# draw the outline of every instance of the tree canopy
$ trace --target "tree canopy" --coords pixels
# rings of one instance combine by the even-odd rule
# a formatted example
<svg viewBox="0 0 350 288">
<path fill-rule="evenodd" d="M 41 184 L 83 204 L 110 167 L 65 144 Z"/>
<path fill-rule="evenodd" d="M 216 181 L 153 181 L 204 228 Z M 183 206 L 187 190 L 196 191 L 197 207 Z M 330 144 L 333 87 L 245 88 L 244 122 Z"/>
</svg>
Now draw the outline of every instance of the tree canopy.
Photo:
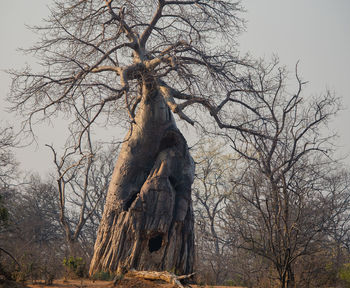
<svg viewBox="0 0 350 288">
<path fill-rule="evenodd" d="M 233 128 L 243 132 L 258 133 L 249 127 L 237 116 L 226 120 L 228 111 L 245 111 L 253 116 L 249 121 L 256 120 L 258 115 L 254 107 L 250 106 L 248 97 L 254 97 L 253 91 L 260 91 L 259 87 L 254 88 L 249 69 L 252 63 L 245 59 L 241 59 L 236 49 L 236 37 L 245 25 L 239 14 L 243 10 L 238 1 L 210 1 L 206 0 L 184 1 L 108 1 L 76 0 L 74 1 L 57 1 L 43 27 L 33 27 L 34 31 L 40 34 L 41 40 L 35 45 L 25 51 L 36 56 L 43 70 L 40 73 L 27 68 L 22 71 L 11 71 L 14 77 L 10 99 L 14 108 L 27 118 L 23 125 L 30 130 L 36 121 L 50 119 L 52 122 L 59 113 L 71 117 L 71 130 L 75 136 L 75 145 L 79 148 L 83 137 L 92 123 L 111 124 L 134 121 L 135 112 L 140 102 L 140 83 L 145 80 L 154 82 L 170 109 L 189 124 L 200 123 L 199 119 L 190 107 L 196 105 L 208 111 L 220 128 Z"/>
</svg>

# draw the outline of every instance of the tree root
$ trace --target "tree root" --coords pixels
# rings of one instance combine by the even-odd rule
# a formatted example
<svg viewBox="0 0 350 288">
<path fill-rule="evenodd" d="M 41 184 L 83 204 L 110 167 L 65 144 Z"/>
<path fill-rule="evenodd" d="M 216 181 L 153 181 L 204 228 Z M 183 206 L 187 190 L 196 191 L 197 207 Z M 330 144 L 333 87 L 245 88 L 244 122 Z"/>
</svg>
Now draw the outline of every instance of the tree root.
<svg viewBox="0 0 350 288">
<path fill-rule="evenodd" d="M 175 285 L 175 286 L 180 288 L 184 288 L 184 287 L 180 281 L 181 280 L 192 278 L 195 273 L 184 275 L 178 276 L 172 273 L 165 271 L 141 271 L 131 270 L 127 272 L 127 276 L 128 276 L 145 279 L 148 280 L 162 280 L 168 283 Z"/>
</svg>

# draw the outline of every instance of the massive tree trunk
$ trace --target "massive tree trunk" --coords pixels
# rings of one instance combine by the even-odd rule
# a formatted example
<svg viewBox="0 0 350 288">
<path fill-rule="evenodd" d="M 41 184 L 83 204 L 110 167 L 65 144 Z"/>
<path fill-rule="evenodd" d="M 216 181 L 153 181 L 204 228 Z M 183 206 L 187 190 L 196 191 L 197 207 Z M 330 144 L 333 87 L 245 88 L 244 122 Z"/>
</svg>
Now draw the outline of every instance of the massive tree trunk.
<svg viewBox="0 0 350 288">
<path fill-rule="evenodd" d="M 176 126 L 173 116 L 158 89 L 154 85 L 142 86 L 142 99 L 136 114 L 135 120 L 123 145 L 115 168 L 109 188 L 103 216 L 100 225 L 94 250 L 94 254 L 90 268 L 90 275 L 100 271 L 109 271 L 113 273 L 121 273 L 124 269 L 149 270 L 166 270 L 181 274 L 187 274 L 192 272 L 194 257 L 193 213 L 191 195 L 191 186 L 194 175 L 194 163 L 189 153 L 186 141 Z"/>
</svg>

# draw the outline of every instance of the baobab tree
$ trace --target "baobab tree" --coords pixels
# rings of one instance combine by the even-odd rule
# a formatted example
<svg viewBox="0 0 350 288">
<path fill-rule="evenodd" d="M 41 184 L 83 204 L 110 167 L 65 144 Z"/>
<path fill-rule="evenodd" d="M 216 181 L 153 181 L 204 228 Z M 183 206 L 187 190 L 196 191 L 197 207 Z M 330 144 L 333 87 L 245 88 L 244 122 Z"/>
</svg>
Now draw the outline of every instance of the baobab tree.
<svg viewBox="0 0 350 288">
<path fill-rule="evenodd" d="M 63 1 L 56 1 L 44 27 L 33 27 L 41 36 L 41 41 L 27 51 L 38 57 L 44 70 L 40 73 L 32 72 L 29 68 L 20 72 L 12 70 L 13 80 L 11 99 L 14 108 L 27 117 L 24 126 L 32 132 L 33 123 L 39 120 L 53 120 L 61 113 L 73 120 L 70 125 L 76 150 L 84 154 L 83 144 L 88 131 L 100 125 L 114 126 L 120 123 L 130 123 L 129 129 L 122 146 L 111 181 L 90 268 L 90 274 L 103 270 L 113 272 L 131 268 L 146 270 L 170 270 L 179 273 L 190 273 L 193 268 L 194 245 L 191 188 L 194 172 L 194 166 L 186 141 L 176 125 L 173 113 L 190 125 L 201 124 L 198 114 L 203 110 L 208 111 L 217 125 L 223 129 L 229 128 L 246 133 L 258 133 L 240 119 L 241 112 L 254 113 L 254 109 L 240 92 L 248 92 L 246 70 L 251 64 L 237 56 L 235 39 L 244 24 L 237 14 L 242 10 L 239 1 L 186 0 L 182 1 L 151 0 L 127 1 L 108 0 L 104 1 L 83 0 Z M 226 123 L 225 114 L 240 111 Z"/>
</svg>

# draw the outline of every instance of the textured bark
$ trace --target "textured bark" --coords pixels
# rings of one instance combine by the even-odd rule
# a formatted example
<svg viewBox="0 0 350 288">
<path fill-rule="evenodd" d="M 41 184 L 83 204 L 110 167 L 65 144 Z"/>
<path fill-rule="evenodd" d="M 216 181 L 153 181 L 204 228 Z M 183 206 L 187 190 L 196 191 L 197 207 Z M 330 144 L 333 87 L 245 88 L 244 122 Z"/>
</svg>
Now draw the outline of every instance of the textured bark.
<svg viewBox="0 0 350 288">
<path fill-rule="evenodd" d="M 113 273 L 119 273 L 126 269 L 166 271 L 173 271 L 179 274 L 187 274 L 192 272 L 194 255 L 193 213 L 191 195 L 191 186 L 194 175 L 194 163 L 188 151 L 187 143 L 177 127 L 171 112 L 156 88 L 151 90 L 144 88 L 144 93 L 136 115 L 134 123 L 122 147 L 110 184 L 103 216 L 95 245 L 94 254 L 90 268 L 91 275 L 99 271 L 109 271 Z"/>
</svg>

